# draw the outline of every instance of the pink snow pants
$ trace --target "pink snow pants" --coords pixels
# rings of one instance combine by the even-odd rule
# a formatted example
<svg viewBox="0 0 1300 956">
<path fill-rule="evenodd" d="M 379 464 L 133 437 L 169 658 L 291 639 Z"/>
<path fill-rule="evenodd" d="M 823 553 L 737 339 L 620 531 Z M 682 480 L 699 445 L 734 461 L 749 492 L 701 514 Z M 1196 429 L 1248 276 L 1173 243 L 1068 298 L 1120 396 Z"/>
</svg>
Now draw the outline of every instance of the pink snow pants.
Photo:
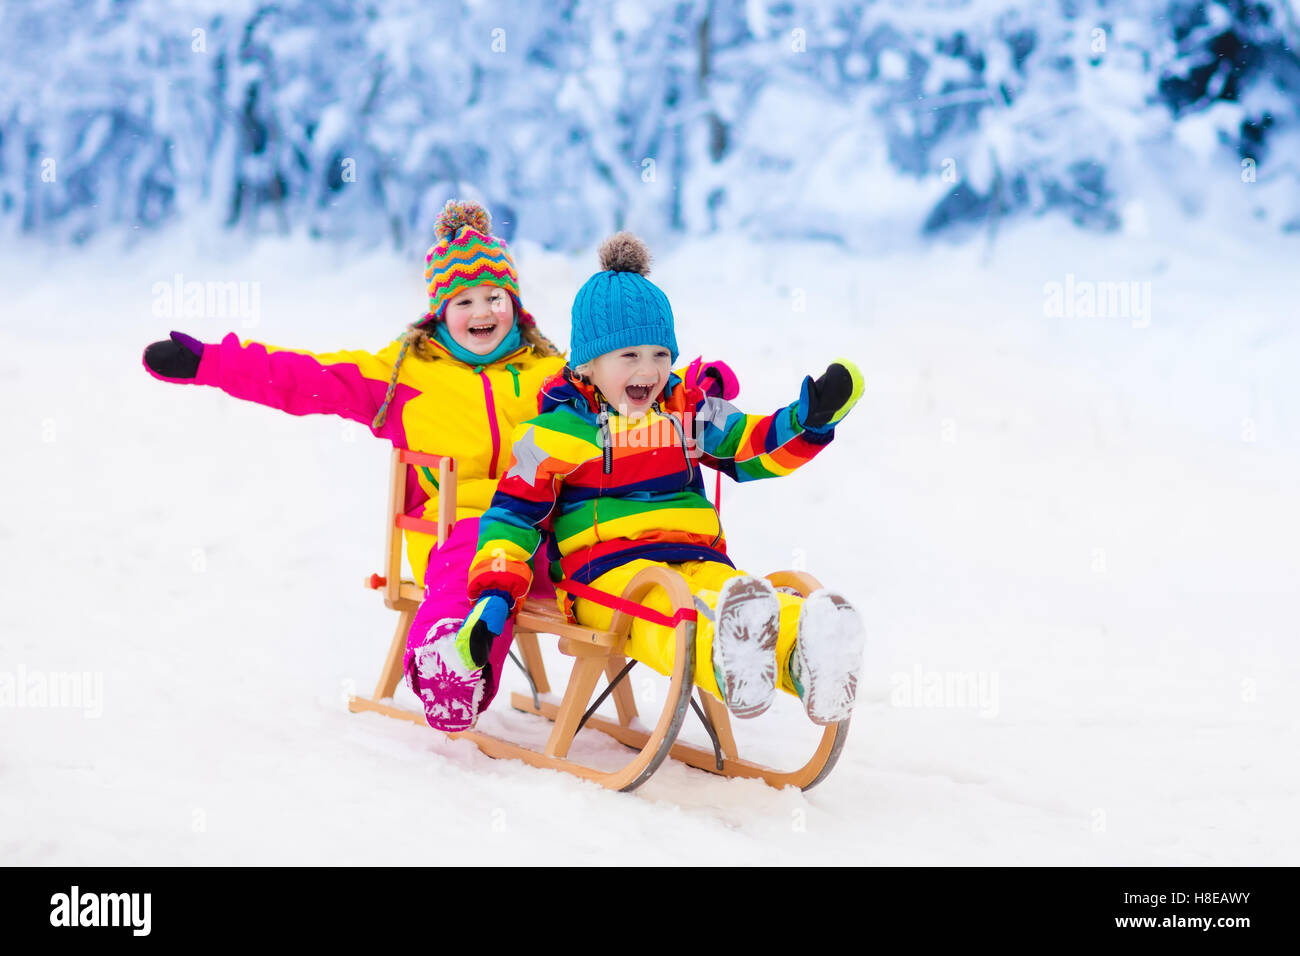
<svg viewBox="0 0 1300 956">
<path fill-rule="evenodd" d="M 473 607 L 466 593 L 468 574 L 477 547 L 479 524 L 478 518 L 459 519 L 442 547 L 432 550 L 425 577 L 426 594 L 409 629 L 403 667 L 407 684 L 422 702 L 429 726 L 448 733 L 469 729 L 495 697 L 506 658 L 513 641 L 513 619 L 507 621 L 502 635 L 492 646 L 488 663 L 481 671 L 467 675 L 457 661 L 447 659 L 454 636 Z M 555 590 L 544 570 L 534 581 L 529 597 L 541 597 L 555 602 Z M 435 648 L 435 642 L 453 635 Z"/>
</svg>

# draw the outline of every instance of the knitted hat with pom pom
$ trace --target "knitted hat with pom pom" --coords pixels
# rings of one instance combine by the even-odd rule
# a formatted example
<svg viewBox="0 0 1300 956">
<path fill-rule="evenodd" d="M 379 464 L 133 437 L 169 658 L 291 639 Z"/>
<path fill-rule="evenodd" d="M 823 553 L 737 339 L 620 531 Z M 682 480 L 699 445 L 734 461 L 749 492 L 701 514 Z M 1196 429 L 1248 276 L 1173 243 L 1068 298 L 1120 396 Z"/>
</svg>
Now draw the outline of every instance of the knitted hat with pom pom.
<svg viewBox="0 0 1300 956">
<path fill-rule="evenodd" d="M 431 340 L 450 300 L 461 291 L 480 285 L 492 285 L 506 290 L 513 301 L 516 324 L 524 342 L 528 343 L 537 355 L 560 355 L 559 351 L 539 330 L 534 319 L 523 307 L 519 298 L 517 273 L 504 241 L 490 235 L 490 217 L 487 211 L 472 201 L 448 200 L 435 225 L 436 241 L 426 254 L 425 278 L 428 284 L 429 310 L 418 320 L 409 324 L 400 338 L 401 346 L 396 357 L 385 396 L 372 422 L 372 430 L 382 427 L 396 391 L 402 365 L 413 345 L 417 354 L 427 359 L 433 355 Z"/>
<path fill-rule="evenodd" d="M 667 296 L 645 276 L 649 273 L 650 255 L 644 243 L 632 233 L 620 232 L 606 239 L 600 246 L 599 255 L 602 270 L 590 277 L 577 294 L 573 303 L 569 365 L 575 368 L 606 352 L 637 345 L 660 345 L 670 350 L 672 362 L 679 357 L 672 312 Z"/>
<path fill-rule="evenodd" d="M 534 319 L 520 304 L 517 273 L 505 241 L 490 234 L 491 216 L 483 207 L 471 201 L 448 200 L 435 225 L 435 244 L 427 251 L 425 276 L 429 299 L 429 311 L 420 324 L 440 321 L 450 299 L 466 289 L 481 285 L 490 285 L 502 288 L 512 296 L 520 326 L 534 325 Z"/>
</svg>

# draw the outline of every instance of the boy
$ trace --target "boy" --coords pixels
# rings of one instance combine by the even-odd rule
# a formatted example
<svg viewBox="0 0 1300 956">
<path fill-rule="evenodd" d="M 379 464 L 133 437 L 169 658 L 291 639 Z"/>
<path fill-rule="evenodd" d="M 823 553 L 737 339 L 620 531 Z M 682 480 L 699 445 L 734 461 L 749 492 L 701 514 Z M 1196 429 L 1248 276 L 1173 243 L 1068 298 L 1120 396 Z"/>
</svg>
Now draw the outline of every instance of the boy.
<svg viewBox="0 0 1300 956">
<path fill-rule="evenodd" d="M 728 556 L 717 512 L 704 493 L 700 464 L 710 465 L 738 481 L 786 475 L 815 456 L 832 440 L 835 426 L 862 395 L 862 376 L 851 362 L 839 360 L 818 379 L 805 378 L 799 400 L 766 417 L 745 415 L 725 400 L 688 386 L 669 369 L 678 355 L 671 310 L 664 293 L 646 278 L 650 256 L 639 239 L 621 232 L 601 245 L 602 270 L 588 280 L 574 300 L 569 365 L 543 386 L 540 415 L 515 428 L 513 461 L 483 518 L 467 591 L 476 605 L 457 635 L 461 664 L 470 672 L 484 665 L 495 640 L 532 584 L 529 560 L 549 532 L 552 576 L 564 611 L 584 626 L 609 627 L 613 612 L 607 605 L 575 594 L 571 582 L 616 596 L 646 563 L 662 563 L 685 576 L 701 612 L 697 633 L 697 660 L 713 665 L 697 668 L 696 685 L 720 698 L 737 717 L 754 717 L 768 709 L 777 687 L 800 697 L 811 720 L 827 725 L 847 718 L 853 705 L 865 634 L 858 612 L 841 596 L 824 589 L 803 598 L 775 590 L 769 582 L 735 568 Z M 623 653 L 667 675 L 672 672 L 673 630 L 635 618 Z M 644 603 L 667 612 L 667 598 L 657 589 Z"/>
</svg>

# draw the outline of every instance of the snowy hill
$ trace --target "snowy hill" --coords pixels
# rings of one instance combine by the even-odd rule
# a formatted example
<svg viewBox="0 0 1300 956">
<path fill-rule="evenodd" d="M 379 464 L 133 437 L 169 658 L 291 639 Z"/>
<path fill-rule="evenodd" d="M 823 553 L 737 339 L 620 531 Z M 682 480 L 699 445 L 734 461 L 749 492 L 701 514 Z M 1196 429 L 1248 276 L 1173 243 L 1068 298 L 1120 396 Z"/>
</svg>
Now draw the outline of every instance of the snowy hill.
<svg viewBox="0 0 1300 956">
<path fill-rule="evenodd" d="M 300 349 L 380 348 L 419 312 L 423 287 L 416 258 L 270 240 L 240 254 L 170 238 L 125 253 L 21 251 L 0 264 L 7 302 L 0 324 L 0 447 L 5 448 L 0 673 L 40 681 L 87 674 L 77 706 L 40 706 L 31 695 L 0 709 L 0 861 L 21 864 L 592 862 L 640 863 L 1297 864 L 1296 696 L 1300 659 L 1295 622 L 1300 472 L 1300 341 L 1293 327 L 1295 241 L 1182 230 L 1082 241 L 1042 221 L 1001 231 L 994 246 L 935 247 L 864 260 L 816 243 L 699 240 L 661 248 L 653 277 L 671 296 L 684 355 L 725 356 L 742 377 L 741 407 L 769 412 L 839 354 L 862 365 L 869 389 L 825 455 L 789 479 L 723 488 L 722 514 L 737 563 L 759 573 L 799 563 L 859 601 L 871 631 L 860 702 L 839 768 L 808 794 L 718 778 L 669 763 L 633 795 L 610 793 L 567 776 L 494 760 L 418 726 L 345 711 L 345 693 L 372 687 L 396 618 L 360 580 L 379 567 L 388 448 L 338 418 L 294 418 L 208 390 L 160 384 L 139 367 L 142 347 L 176 327 L 211 343 L 227 332 Z M 521 246 L 523 300 L 552 336 L 566 341 L 569 299 L 595 260 Z M 257 307 L 235 317 L 153 314 L 177 272 L 187 281 L 256 283 Z M 791 700 L 737 731 L 743 748 L 772 761 L 800 759 L 817 734 Z M 537 734 L 531 719 L 508 710 L 502 697 L 482 724 L 507 734 Z M 1113 293 L 1103 282 L 1136 284 L 1121 314 L 1081 315 Z M 638 694 L 654 694 L 654 682 L 634 673 Z"/>
</svg>

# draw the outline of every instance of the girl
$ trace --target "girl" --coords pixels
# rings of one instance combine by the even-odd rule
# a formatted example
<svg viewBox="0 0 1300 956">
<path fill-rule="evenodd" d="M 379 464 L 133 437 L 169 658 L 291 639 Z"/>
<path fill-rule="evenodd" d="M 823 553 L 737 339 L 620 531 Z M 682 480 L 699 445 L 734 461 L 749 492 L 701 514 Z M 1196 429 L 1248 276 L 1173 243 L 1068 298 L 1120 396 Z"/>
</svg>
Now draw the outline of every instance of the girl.
<svg viewBox="0 0 1300 956">
<path fill-rule="evenodd" d="M 356 350 L 319 354 L 241 341 L 231 332 L 218 344 L 205 345 L 179 331 L 144 350 L 144 367 L 164 381 L 215 386 L 233 396 L 296 414 L 334 414 L 367 425 L 373 433 L 398 447 L 454 456 L 458 466 L 456 525 L 442 548 L 430 552 L 437 539 L 420 531 L 403 531 L 415 580 L 426 584 L 426 596 L 411 627 L 405 665 L 408 684 L 423 702 L 428 723 L 441 730 L 463 730 L 472 720 L 471 708 L 486 706 L 493 696 L 511 633 L 504 634 L 500 651 L 474 682 L 453 684 L 438 679 L 439 665 L 426 651 L 434 624 L 454 619 L 458 625 L 469 609 L 463 586 L 477 536 L 477 522 L 490 500 L 504 465 L 501 435 L 536 412 L 536 394 L 543 381 L 565 364 L 558 350 L 540 331 L 520 301 L 517 274 L 506 244 L 490 234 L 490 214 L 476 203 L 449 201 L 437 220 L 435 243 L 425 256 L 429 311 L 399 338 L 377 353 Z M 408 471 L 405 513 L 435 521 L 438 507 L 436 472 L 411 466 Z"/>
<path fill-rule="evenodd" d="M 461 667 L 469 672 L 496 656 L 499 637 L 534 580 L 530 563 L 546 531 L 553 535 L 549 556 L 562 610 L 582 625 L 607 628 L 613 618 L 607 595 L 619 595 L 637 571 L 651 563 L 670 566 L 686 578 L 699 610 L 696 682 L 742 718 L 766 711 L 777 687 L 800 698 L 810 719 L 824 725 L 846 719 L 853 705 L 864 640 L 863 622 L 841 595 L 822 589 L 805 598 L 776 592 L 770 583 L 733 567 L 715 508 L 704 498 L 700 462 L 741 481 L 785 475 L 812 459 L 832 441 L 836 425 L 862 395 L 862 377 L 853 363 L 839 359 L 817 380 L 805 377 L 799 399 L 767 417 L 746 415 L 725 400 L 709 396 L 669 371 L 677 352 L 671 309 L 665 295 L 645 277 L 649 255 L 636 237 L 618 233 L 601 248 L 602 269 L 581 288 L 573 304 L 570 366 L 545 384 L 541 415 L 515 427 L 512 461 L 480 526 L 478 550 L 469 573 L 469 595 L 476 603 L 456 638 Z M 670 675 L 674 643 L 671 629 L 635 618 L 624 653 Z M 669 613 L 666 596 L 656 589 L 646 604 Z"/>
<path fill-rule="evenodd" d="M 205 345 L 179 331 L 145 349 L 143 361 L 149 373 L 164 381 L 215 386 L 233 396 L 296 414 L 334 414 L 363 424 L 398 447 L 451 456 L 458 464 L 456 525 L 442 548 L 431 551 L 437 539 L 419 531 L 403 530 L 415 580 L 426 585 L 426 595 L 410 628 L 404 669 L 409 687 L 421 698 L 429 725 L 444 731 L 466 730 L 494 696 L 513 632 L 507 627 L 482 672 L 456 675 L 440 656 L 471 607 L 465 592 L 466 576 L 478 536 L 478 519 L 487 508 L 507 461 L 501 435 L 509 435 L 515 424 L 536 414 L 538 390 L 545 379 L 563 367 L 565 361 L 520 302 L 516 271 L 505 242 L 491 235 L 489 213 L 475 203 L 449 201 L 437 220 L 435 243 L 426 255 L 429 312 L 380 352 L 346 351 L 323 354 L 273 347 L 227 335 L 220 344 Z M 433 471 L 409 466 L 405 514 L 437 519 L 439 488 Z M 703 378 L 710 387 L 736 389 L 729 369 L 720 365 Z M 538 581 L 537 593 L 551 596 L 549 582 Z"/>
</svg>

